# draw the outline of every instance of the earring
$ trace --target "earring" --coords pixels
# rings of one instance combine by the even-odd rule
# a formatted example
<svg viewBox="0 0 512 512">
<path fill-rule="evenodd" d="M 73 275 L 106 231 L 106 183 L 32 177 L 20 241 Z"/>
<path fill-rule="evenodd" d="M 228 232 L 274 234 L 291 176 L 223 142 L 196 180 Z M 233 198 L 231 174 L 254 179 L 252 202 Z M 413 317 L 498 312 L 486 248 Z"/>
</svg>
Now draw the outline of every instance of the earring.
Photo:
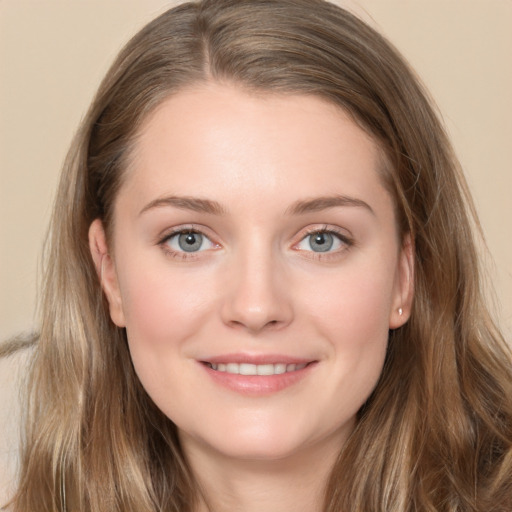
<svg viewBox="0 0 512 512">
<path fill-rule="evenodd" d="M 401 306 L 399 309 L 398 307 L 398 313 L 401 317 L 403 314 L 403 310 Z"/>
</svg>

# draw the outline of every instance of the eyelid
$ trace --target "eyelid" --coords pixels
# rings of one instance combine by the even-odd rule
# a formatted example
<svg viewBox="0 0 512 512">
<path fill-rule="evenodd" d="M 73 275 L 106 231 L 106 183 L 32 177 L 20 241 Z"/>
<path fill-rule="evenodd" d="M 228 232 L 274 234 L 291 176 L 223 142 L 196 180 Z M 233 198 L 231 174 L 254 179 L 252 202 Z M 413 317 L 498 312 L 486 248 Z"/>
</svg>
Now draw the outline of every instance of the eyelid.
<svg viewBox="0 0 512 512">
<path fill-rule="evenodd" d="M 195 233 L 200 234 L 211 240 L 212 236 L 207 228 L 203 226 L 196 224 L 182 224 L 184 225 L 173 226 L 172 228 L 168 228 L 164 230 L 157 236 L 155 244 L 157 245 L 161 244 L 165 242 L 170 238 L 175 235 L 183 233 Z"/>
<path fill-rule="evenodd" d="M 213 246 L 212 249 L 216 249 L 221 247 L 219 243 L 213 240 L 213 237 L 209 234 L 209 230 L 202 226 L 198 226 L 197 224 L 188 224 L 184 225 L 179 225 L 164 231 L 157 239 L 156 245 L 160 246 L 167 255 L 177 258 L 177 259 L 188 260 L 197 258 L 201 254 L 211 249 L 190 252 L 172 249 L 168 243 L 170 239 L 181 234 L 192 233 L 199 234 L 206 238 L 210 243 Z"/>
<path fill-rule="evenodd" d="M 310 253 L 316 257 L 314 258 L 323 258 L 334 257 L 347 250 L 356 244 L 352 235 L 348 234 L 347 231 L 339 227 L 330 225 L 323 225 L 321 226 L 309 227 L 299 233 L 297 237 L 298 241 L 293 244 L 292 248 L 305 253 Z M 344 247 L 333 251 L 320 252 L 298 249 L 299 244 L 303 242 L 307 237 L 318 233 L 323 233 L 330 234 L 337 238 L 342 243 Z"/>
</svg>

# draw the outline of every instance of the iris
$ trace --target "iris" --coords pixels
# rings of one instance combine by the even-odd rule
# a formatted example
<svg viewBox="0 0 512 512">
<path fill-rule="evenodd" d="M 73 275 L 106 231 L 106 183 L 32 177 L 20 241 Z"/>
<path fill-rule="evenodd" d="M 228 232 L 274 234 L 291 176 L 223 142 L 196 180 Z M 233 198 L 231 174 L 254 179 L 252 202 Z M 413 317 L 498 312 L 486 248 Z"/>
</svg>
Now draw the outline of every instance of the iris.
<svg viewBox="0 0 512 512">
<path fill-rule="evenodd" d="M 194 252 L 200 249 L 202 245 L 203 241 L 203 236 L 199 233 L 189 232 L 187 233 L 183 233 L 179 235 L 178 240 L 178 244 L 181 249 L 186 252 Z"/>
<path fill-rule="evenodd" d="M 310 235 L 309 240 L 309 245 L 312 250 L 316 252 L 326 252 L 330 250 L 333 246 L 334 242 L 334 238 L 332 234 L 324 232 L 318 232 Z"/>
</svg>

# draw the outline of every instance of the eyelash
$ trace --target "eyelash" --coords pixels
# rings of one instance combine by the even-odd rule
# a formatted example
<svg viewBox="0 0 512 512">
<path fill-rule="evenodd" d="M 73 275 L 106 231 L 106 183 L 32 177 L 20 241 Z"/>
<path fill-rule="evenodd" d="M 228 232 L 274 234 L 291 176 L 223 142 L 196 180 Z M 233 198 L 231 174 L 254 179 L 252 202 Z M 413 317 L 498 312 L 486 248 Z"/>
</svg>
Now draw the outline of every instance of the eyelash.
<svg viewBox="0 0 512 512">
<path fill-rule="evenodd" d="M 341 254 L 348 250 L 355 245 L 355 240 L 337 228 L 325 225 L 321 228 L 312 228 L 307 230 L 301 237 L 298 243 L 294 244 L 294 248 L 312 235 L 321 234 L 328 234 L 334 236 L 344 247 L 340 249 L 326 252 L 304 251 L 308 255 L 306 257 L 316 260 L 328 261 L 330 259 L 339 258 Z"/>
<path fill-rule="evenodd" d="M 165 234 L 157 243 L 167 255 L 175 259 L 183 261 L 189 261 L 197 258 L 198 253 L 204 251 L 190 252 L 173 250 L 168 243 L 172 238 L 184 234 L 195 234 L 200 235 L 207 239 L 214 245 L 218 245 L 211 241 L 210 237 L 204 233 L 204 231 L 192 225 L 191 226 L 179 227 Z"/>
<path fill-rule="evenodd" d="M 340 249 L 332 251 L 320 252 L 301 250 L 299 251 L 308 254 L 305 257 L 311 258 L 317 260 L 327 260 L 333 258 L 339 257 L 341 253 L 345 252 L 355 245 L 355 241 L 340 230 L 326 225 L 321 228 L 312 228 L 303 233 L 299 241 L 292 246 L 294 248 L 311 236 L 319 234 L 326 234 L 334 236 L 344 247 Z M 178 251 L 171 249 L 168 243 L 172 238 L 184 234 L 197 234 L 202 236 L 207 239 L 210 243 L 220 248 L 219 244 L 215 244 L 203 230 L 194 226 L 187 226 L 177 228 L 170 232 L 165 234 L 157 243 L 167 255 L 175 259 L 184 261 L 188 261 L 196 259 L 201 251 L 185 252 L 187 251 Z"/>
</svg>

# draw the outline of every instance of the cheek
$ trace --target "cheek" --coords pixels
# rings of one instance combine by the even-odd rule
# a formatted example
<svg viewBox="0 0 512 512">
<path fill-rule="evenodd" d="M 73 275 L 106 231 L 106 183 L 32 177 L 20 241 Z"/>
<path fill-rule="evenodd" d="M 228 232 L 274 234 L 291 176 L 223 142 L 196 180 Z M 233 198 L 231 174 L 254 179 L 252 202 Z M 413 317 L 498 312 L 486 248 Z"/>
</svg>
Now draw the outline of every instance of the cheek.
<svg viewBox="0 0 512 512">
<path fill-rule="evenodd" d="M 134 362 L 140 355 L 145 358 L 162 356 L 166 352 L 179 350 L 183 342 L 192 337 L 203 325 L 205 316 L 212 307 L 213 292 L 208 286 L 209 280 L 202 279 L 200 275 L 185 275 L 181 272 L 172 272 L 164 265 L 139 266 L 136 272 L 123 272 L 129 279 L 125 282 L 121 282 L 121 292 L 128 339 Z"/>
<path fill-rule="evenodd" d="M 120 282 L 128 343 L 132 361 L 136 372 L 144 388 L 158 406 L 170 417 L 174 417 L 176 405 L 175 390 L 184 388 L 193 391 L 197 385 L 191 378 L 188 354 L 191 340 L 201 337 L 200 333 L 204 328 L 208 314 L 212 309 L 212 291 L 201 276 L 169 271 L 169 265 L 156 264 L 144 266 L 139 265 L 134 272 L 123 272 L 129 278 L 124 282 Z"/>
<path fill-rule="evenodd" d="M 314 289 L 314 293 L 310 293 L 308 302 L 305 306 L 305 310 L 318 319 L 319 325 L 323 325 L 335 340 L 343 340 L 351 344 L 365 344 L 380 340 L 387 337 L 389 326 L 389 316 L 392 303 L 393 291 L 394 272 L 388 268 L 383 270 L 368 266 L 362 266 L 357 269 L 347 269 L 333 276 L 328 280 L 324 280 L 324 286 Z"/>
<path fill-rule="evenodd" d="M 394 268 L 391 263 L 385 268 L 380 264 L 359 265 L 344 269 L 332 276 L 330 280 L 323 280 L 324 286 L 311 294 L 309 302 L 305 305 L 303 313 L 315 327 L 317 336 L 328 341 L 328 357 L 333 363 L 332 373 L 336 376 L 330 381 L 333 388 L 325 391 L 330 397 L 331 403 L 336 404 L 332 412 L 333 416 L 339 417 L 356 412 L 372 392 L 381 374 L 386 354 L 389 334 L 389 314 L 392 302 L 394 275 Z M 344 400 L 339 401 L 339 396 L 345 396 Z"/>
</svg>

